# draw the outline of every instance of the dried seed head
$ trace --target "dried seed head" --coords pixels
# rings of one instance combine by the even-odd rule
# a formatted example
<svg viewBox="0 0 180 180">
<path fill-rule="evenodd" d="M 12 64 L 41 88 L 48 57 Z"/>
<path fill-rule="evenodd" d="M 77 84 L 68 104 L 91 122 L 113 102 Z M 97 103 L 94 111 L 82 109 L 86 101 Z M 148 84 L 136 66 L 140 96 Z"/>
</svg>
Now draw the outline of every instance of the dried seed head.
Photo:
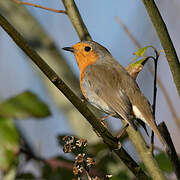
<svg viewBox="0 0 180 180">
<path fill-rule="evenodd" d="M 78 169 L 75 165 L 73 168 L 73 174 L 76 175 L 78 174 Z"/>
<path fill-rule="evenodd" d="M 76 141 L 76 146 L 80 147 L 84 146 L 84 148 L 87 144 L 87 140 L 82 138 Z"/>
<path fill-rule="evenodd" d="M 89 157 L 88 157 L 86 161 L 87 166 L 90 167 L 94 166 L 95 164 L 95 160 L 93 158 Z"/>
<path fill-rule="evenodd" d="M 84 153 L 82 154 L 78 154 L 75 158 L 75 162 L 78 163 L 83 163 L 85 154 Z"/>
<path fill-rule="evenodd" d="M 75 140 L 74 136 L 65 136 L 62 140 L 66 142 L 67 144 L 74 143 L 74 138 Z"/>
<path fill-rule="evenodd" d="M 83 167 L 80 165 L 74 164 L 73 170 L 73 174 L 76 175 L 81 174 L 83 171 Z"/>
<path fill-rule="evenodd" d="M 68 153 L 72 151 L 72 147 L 73 148 L 71 144 L 65 144 L 63 148 L 64 153 Z"/>
</svg>

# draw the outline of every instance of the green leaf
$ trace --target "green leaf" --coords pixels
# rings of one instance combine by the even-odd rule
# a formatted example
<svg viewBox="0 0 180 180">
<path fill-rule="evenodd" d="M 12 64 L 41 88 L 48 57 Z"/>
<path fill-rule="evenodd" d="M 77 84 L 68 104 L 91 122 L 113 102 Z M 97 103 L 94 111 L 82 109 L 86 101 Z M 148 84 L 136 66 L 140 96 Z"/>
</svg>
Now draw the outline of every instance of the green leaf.
<svg viewBox="0 0 180 180">
<path fill-rule="evenodd" d="M 169 159 L 166 155 L 165 153 L 158 153 L 160 154 L 156 155 L 155 159 L 156 159 L 158 163 L 160 168 L 161 168 L 161 170 L 165 172 L 170 173 L 173 171 L 173 168 L 171 163 Z"/>
<path fill-rule="evenodd" d="M 144 55 L 148 48 L 153 47 L 151 46 L 148 46 L 141 48 L 137 50 L 134 54 L 138 57 L 144 56 Z"/>
<path fill-rule="evenodd" d="M 1 104 L 0 105 L 0 117 L 14 118 L 19 119 L 32 117 L 41 118 L 46 117 L 50 115 L 50 112 L 47 105 L 40 100 L 35 94 L 29 91 L 26 91 L 22 93 L 5 101 Z"/>
<path fill-rule="evenodd" d="M 146 58 L 143 58 L 137 61 L 132 64 L 129 64 L 133 67 L 136 67 L 144 65 L 145 63 L 148 59 L 148 57 L 144 57 Z"/>
<path fill-rule="evenodd" d="M 75 147 L 77 148 L 72 148 L 71 151 L 72 154 L 76 156 L 80 153 L 85 153 L 87 156 L 88 154 L 86 145 L 84 148 L 84 146 L 80 147 L 76 146 L 76 141 L 80 139 L 73 135 L 68 135 L 69 138 L 70 137 L 74 137 L 74 141 L 70 144 Z M 64 141 L 63 142 L 63 138 L 67 136 L 67 135 L 61 135 L 63 134 L 57 136 L 57 140 L 59 144 L 59 145 L 65 147 L 63 146 L 67 143 Z"/>
<path fill-rule="evenodd" d="M 18 153 L 19 149 L 19 138 L 18 133 L 16 130 L 14 123 L 12 119 L 4 118 L 0 118 L 0 169 L 7 170 L 9 169 L 13 162 L 14 162 L 16 158 L 16 154 Z"/>
</svg>

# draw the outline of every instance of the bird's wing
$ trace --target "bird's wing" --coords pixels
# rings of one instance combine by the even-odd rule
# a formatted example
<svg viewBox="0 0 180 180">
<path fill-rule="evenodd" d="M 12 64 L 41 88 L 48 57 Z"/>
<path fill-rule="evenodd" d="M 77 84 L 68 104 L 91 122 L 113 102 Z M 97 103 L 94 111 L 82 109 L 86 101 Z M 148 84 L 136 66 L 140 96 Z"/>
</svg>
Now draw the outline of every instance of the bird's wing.
<svg viewBox="0 0 180 180">
<path fill-rule="evenodd" d="M 130 124 L 134 127 L 135 127 L 134 123 L 132 121 L 134 117 L 132 111 L 132 106 L 130 101 L 124 90 L 121 86 L 122 82 L 121 76 L 119 76 L 119 73 L 116 68 L 104 66 L 105 65 L 100 65 L 96 64 L 98 65 L 93 65 L 89 66 L 86 72 L 86 76 L 88 81 L 90 85 L 91 90 L 97 94 L 107 105 L 124 119 Z"/>
</svg>

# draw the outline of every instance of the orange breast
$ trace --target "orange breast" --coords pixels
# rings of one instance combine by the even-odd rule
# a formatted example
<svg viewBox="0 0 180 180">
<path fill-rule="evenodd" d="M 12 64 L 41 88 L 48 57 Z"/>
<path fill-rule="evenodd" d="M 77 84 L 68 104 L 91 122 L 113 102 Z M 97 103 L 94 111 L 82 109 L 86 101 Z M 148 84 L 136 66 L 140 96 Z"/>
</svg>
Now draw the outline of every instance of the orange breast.
<svg viewBox="0 0 180 180">
<path fill-rule="evenodd" d="M 88 56 L 82 53 L 75 53 L 75 57 L 80 70 L 80 87 L 83 94 L 87 99 L 87 96 L 83 87 L 82 82 L 83 84 L 83 79 L 85 78 L 85 74 L 84 73 L 87 67 L 93 64 L 97 61 L 98 57 L 98 55 L 96 53 L 92 52 L 88 55 Z"/>
</svg>

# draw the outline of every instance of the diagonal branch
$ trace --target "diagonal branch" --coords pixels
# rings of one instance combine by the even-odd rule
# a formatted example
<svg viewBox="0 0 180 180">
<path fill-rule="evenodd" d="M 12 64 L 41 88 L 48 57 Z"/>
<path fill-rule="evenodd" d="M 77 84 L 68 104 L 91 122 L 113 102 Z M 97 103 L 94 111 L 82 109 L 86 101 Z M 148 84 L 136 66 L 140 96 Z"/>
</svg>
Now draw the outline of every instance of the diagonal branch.
<svg viewBox="0 0 180 180">
<path fill-rule="evenodd" d="M 31 59 L 41 70 L 56 87 L 66 96 L 69 100 L 79 111 L 89 122 L 96 131 L 100 134 L 104 141 L 110 149 L 114 151 L 118 156 L 126 165 L 135 176 L 139 179 L 148 179 L 147 175 L 146 175 L 138 165 L 129 155 L 123 148 L 118 149 L 118 141 L 99 121 L 87 107 L 85 102 L 81 101 L 71 90 L 57 75 L 44 61 L 27 43 L 24 39 L 8 22 L 1 14 L 0 17 L 0 24 L 3 28 L 9 35 L 19 47 L 23 50 L 25 54 L 31 58 Z M 162 179 L 164 178 L 159 178 Z"/>
</svg>

